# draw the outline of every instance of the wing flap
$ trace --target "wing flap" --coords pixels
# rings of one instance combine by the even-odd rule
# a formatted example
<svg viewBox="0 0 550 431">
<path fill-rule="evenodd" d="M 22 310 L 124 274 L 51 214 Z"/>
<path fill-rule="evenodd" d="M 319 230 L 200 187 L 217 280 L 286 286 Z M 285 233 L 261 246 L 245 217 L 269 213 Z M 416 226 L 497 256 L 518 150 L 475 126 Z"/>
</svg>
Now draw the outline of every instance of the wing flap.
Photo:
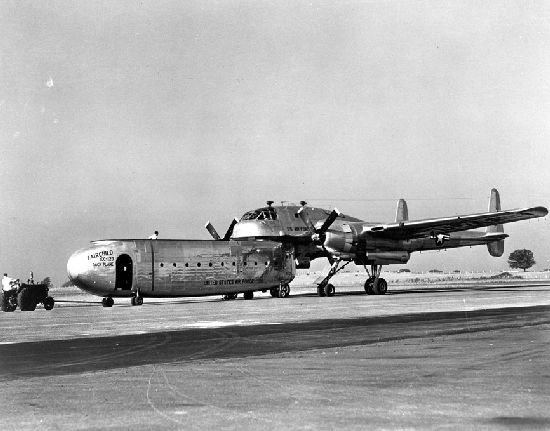
<svg viewBox="0 0 550 431">
<path fill-rule="evenodd" d="M 447 234 L 453 232 L 462 231 L 495 225 L 508 223 L 546 216 L 549 212 L 545 207 L 539 206 L 529 208 L 508 210 L 442 218 L 411 221 L 404 221 L 392 224 L 372 226 L 365 226 L 362 232 L 369 232 L 379 237 L 398 239 L 418 238 L 428 236 L 435 234 Z"/>
</svg>

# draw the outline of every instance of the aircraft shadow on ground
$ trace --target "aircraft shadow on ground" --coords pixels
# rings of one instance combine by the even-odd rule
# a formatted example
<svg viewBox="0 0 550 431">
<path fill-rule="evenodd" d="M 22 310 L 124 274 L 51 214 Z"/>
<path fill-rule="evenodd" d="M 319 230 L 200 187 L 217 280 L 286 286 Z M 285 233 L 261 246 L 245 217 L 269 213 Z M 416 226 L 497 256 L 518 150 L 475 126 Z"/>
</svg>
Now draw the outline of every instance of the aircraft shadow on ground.
<svg viewBox="0 0 550 431">
<path fill-rule="evenodd" d="M 79 373 L 164 363 L 184 362 L 275 354 L 289 354 L 293 352 L 358 345 L 368 345 L 387 341 L 458 334 L 550 323 L 550 305 L 529 307 L 466 311 L 421 313 L 390 316 L 348 318 L 344 319 L 321 319 L 309 321 L 214 328 L 186 328 L 181 330 L 101 337 L 93 337 L 0 345 L 0 381 L 24 378 Z"/>
</svg>

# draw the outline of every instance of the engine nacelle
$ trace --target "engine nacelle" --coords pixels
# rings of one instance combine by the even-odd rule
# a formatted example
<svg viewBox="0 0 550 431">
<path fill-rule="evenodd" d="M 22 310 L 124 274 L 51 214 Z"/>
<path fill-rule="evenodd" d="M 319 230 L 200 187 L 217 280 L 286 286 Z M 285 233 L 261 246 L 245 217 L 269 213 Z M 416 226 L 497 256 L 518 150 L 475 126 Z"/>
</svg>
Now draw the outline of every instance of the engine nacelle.
<svg viewBox="0 0 550 431">
<path fill-rule="evenodd" d="M 354 243 L 354 235 L 349 225 L 345 224 L 342 227 L 342 231 L 330 231 L 326 232 L 324 244 L 325 248 L 331 252 L 337 254 L 347 254 L 351 252 L 352 247 Z"/>
</svg>

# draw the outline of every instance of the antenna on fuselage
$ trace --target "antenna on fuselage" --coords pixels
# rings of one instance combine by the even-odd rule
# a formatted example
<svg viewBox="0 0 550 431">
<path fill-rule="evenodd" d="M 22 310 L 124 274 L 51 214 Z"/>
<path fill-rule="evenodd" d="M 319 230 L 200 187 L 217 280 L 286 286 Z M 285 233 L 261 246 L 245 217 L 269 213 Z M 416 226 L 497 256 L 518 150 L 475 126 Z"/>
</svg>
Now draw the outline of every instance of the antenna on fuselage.
<svg viewBox="0 0 550 431">
<path fill-rule="evenodd" d="M 267 203 L 268 207 L 271 207 L 274 202 L 274 201 L 269 200 L 265 203 Z"/>
</svg>

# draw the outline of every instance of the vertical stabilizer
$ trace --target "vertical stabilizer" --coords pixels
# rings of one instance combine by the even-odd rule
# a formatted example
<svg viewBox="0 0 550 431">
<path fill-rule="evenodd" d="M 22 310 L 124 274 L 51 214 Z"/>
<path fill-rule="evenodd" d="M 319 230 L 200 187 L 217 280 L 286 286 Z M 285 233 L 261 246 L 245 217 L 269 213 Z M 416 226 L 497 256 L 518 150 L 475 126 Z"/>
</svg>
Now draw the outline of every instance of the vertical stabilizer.
<svg viewBox="0 0 550 431">
<path fill-rule="evenodd" d="M 408 209 L 406 201 L 403 199 L 399 199 L 397 206 L 395 221 L 395 222 L 400 223 L 398 222 L 408 221 Z"/>
<path fill-rule="evenodd" d="M 493 188 L 491 191 L 491 196 L 490 198 L 488 212 L 496 212 L 501 210 L 500 194 L 497 189 Z M 504 240 L 500 240 L 487 244 L 488 250 L 491 256 L 498 257 L 502 256 L 504 252 Z M 486 233 L 503 233 L 504 231 L 503 224 L 495 225 L 486 227 Z"/>
</svg>

